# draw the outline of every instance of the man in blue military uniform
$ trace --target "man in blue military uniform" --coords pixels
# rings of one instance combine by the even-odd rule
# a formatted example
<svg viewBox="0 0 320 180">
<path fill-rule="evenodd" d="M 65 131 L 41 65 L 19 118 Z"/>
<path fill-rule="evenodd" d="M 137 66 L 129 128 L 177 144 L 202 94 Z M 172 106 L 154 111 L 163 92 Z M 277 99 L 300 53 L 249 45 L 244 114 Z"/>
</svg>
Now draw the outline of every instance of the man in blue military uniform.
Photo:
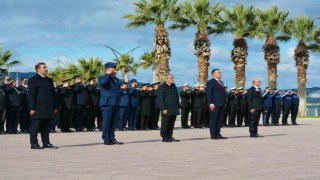
<svg viewBox="0 0 320 180">
<path fill-rule="evenodd" d="M 282 98 L 280 94 L 280 90 L 276 89 L 274 89 L 273 103 L 272 118 L 272 125 L 277 126 L 279 123 L 279 119 L 280 119 L 282 103 Z"/>
<path fill-rule="evenodd" d="M 265 92 L 263 95 L 263 125 L 266 126 L 270 126 L 270 122 L 269 121 L 273 106 L 273 94 L 271 93 L 271 89 L 268 87 L 266 87 Z"/>
<path fill-rule="evenodd" d="M 138 86 L 137 81 L 136 79 L 132 79 L 131 82 L 131 86 L 128 91 L 130 95 L 129 113 L 128 114 L 129 126 L 129 130 L 136 130 L 137 125 L 137 121 L 139 108 L 140 103 L 139 94 L 140 94 L 138 90 L 137 89 Z"/>
<path fill-rule="evenodd" d="M 128 84 L 127 82 L 123 82 L 121 83 L 120 96 L 120 100 L 119 107 L 120 105 L 119 113 L 119 117 L 118 124 L 117 126 L 119 130 L 124 131 L 126 127 L 128 114 L 128 109 L 130 101 L 130 97 L 128 91 Z"/>
<path fill-rule="evenodd" d="M 107 145 L 115 145 L 113 144 L 119 145 L 123 144 L 122 142 L 118 142 L 115 138 L 115 132 L 116 124 L 118 117 L 120 95 L 119 80 L 116 76 L 117 73 L 116 68 L 117 64 L 112 62 L 109 62 L 105 64 L 105 74 L 99 77 L 99 82 L 98 84 L 100 88 L 101 92 L 100 101 L 100 105 L 102 112 L 102 139 L 104 140 L 104 144 Z"/>
<path fill-rule="evenodd" d="M 287 122 L 288 116 L 289 116 L 292 104 L 292 100 L 291 93 L 288 89 L 287 91 L 286 89 L 285 94 L 282 98 L 283 109 L 282 124 L 283 125 L 290 125 Z"/>
<path fill-rule="evenodd" d="M 298 115 L 299 103 L 299 95 L 298 97 L 297 92 L 298 91 L 294 90 L 292 92 L 291 98 L 292 96 L 292 102 L 291 113 L 291 117 L 292 125 L 298 125 L 296 121 L 297 115 Z"/>
</svg>

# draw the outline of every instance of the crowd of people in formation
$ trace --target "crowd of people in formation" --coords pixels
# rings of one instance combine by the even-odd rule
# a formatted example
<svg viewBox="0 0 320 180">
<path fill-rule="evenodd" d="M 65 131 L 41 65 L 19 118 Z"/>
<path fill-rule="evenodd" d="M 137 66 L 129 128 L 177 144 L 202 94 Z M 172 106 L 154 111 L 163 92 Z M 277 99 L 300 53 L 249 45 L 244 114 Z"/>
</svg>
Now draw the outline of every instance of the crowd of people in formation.
<svg viewBox="0 0 320 180">
<path fill-rule="evenodd" d="M 57 127 L 61 129 L 61 132 L 73 132 L 72 127 L 78 132 L 102 130 L 102 111 L 99 106 L 101 93 L 95 78 L 90 79 L 84 84 L 81 77 L 75 77 L 73 85 L 71 83 L 72 79 L 64 79 L 62 85 L 55 84 L 55 96 L 59 106 L 58 110 L 51 122 L 50 128 L 50 132 L 56 132 Z M 114 118 L 118 119 L 115 126 L 118 131 L 133 130 L 155 130 L 159 129 L 160 108 L 157 99 L 160 82 L 152 84 L 144 84 L 139 87 L 136 79 L 132 79 L 129 83 L 123 81 L 118 84 L 120 84 L 119 99 L 119 108 Z M 29 133 L 30 119 L 30 111 L 28 105 L 28 78 L 21 78 L 21 84 L 17 86 L 16 81 L 10 77 L 5 77 L 0 90 L 0 102 L 1 134 L 6 134 Z M 299 98 L 296 91 L 285 90 L 284 96 L 278 89 L 271 89 L 267 87 L 262 95 L 263 99 L 262 124 L 266 126 L 288 125 L 288 118 L 291 113 L 291 121 L 292 125 L 297 125 L 296 119 L 298 114 Z M 179 92 L 181 119 L 181 127 L 186 129 L 191 128 L 209 128 L 210 117 L 205 84 L 195 85 L 190 89 L 188 84 L 184 84 L 181 92 Z M 225 99 L 221 117 L 222 126 L 227 127 L 236 127 L 249 126 L 249 112 L 247 100 L 247 91 L 241 87 L 228 90 L 225 85 Z M 282 114 L 282 122 L 279 121 Z"/>
</svg>

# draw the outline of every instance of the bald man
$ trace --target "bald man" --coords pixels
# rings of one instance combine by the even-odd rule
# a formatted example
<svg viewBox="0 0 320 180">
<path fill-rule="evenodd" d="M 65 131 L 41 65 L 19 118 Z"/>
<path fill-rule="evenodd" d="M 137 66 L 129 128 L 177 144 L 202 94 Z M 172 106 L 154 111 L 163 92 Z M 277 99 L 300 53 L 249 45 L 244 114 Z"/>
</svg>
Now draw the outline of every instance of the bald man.
<svg viewBox="0 0 320 180">
<path fill-rule="evenodd" d="M 250 137 L 255 138 L 263 137 L 258 134 L 258 128 L 257 128 L 261 114 L 263 102 L 262 92 L 260 88 L 261 82 L 262 81 L 258 79 L 254 79 L 252 82 L 253 86 L 247 90 L 247 100 L 249 112 L 249 117 L 250 121 L 249 126 Z"/>
</svg>

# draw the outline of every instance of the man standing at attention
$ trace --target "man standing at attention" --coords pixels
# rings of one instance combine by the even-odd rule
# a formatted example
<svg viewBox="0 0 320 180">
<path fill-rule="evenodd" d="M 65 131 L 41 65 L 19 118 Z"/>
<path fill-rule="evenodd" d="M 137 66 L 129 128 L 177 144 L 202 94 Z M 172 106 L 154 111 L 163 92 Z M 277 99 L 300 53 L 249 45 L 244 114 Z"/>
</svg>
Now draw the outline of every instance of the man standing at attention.
<svg viewBox="0 0 320 180">
<path fill-rule="evenodd" d="M 54 146 L 50 143 L 49 136 L 49 130 L 51 121 L 57 111 L 57 103 L 55 97 L 55 91 L 53 81 L 52 79 L 47 77 L 48 71 L 47 67 L 45 63 L 38 63 L 35 67 L 37 74 L 31 78 L 28 82 L 29 92 L 28 100 L 30 111 L 31 118 L 30 131 L 30 135 L 31 149 L 40 149 L 47 148 L 56 149 L 59 147 Z M 43 144 L 42 148 L 38 143 L 37 134 L 40 130 Z"/>
<path fill-rule="evenodd" d="M 212 73 L 213 78 L 207 82 L 206 87 L 206 91 L 207 97 L 210 113 L 210 131 L 211 139 L 215 140 L 222 139 L 226 139 L 228 138 L 222 136 L 220 132 L 220 131 L 222 124 L 222 119 L 225 97 L 225 87 L 223 83 L 220 79 L 222 78 L 222 74 L 220 70 L 218 69 L 214 69 L 213 68 Z"/>
<path fill-rule="evenodd" d="M 249 117 L 250 121 L 249 126 L 250 137 L 255 138 L 263 137 L 258 134 L 258 127 L 259 121 L 261 114 L 263 102 L 262 92 L 260 88 L 261 82 L 259 79 L 254 79 L 252 83 L 253 85 L 252 87 L 248 89 L 247 94 L 247 100 L 249 112 Z"/>
<path fill-rule="evenodd" d="M 172 74 L 168 74 L 164 76 L 164 78 L 165 82 L 160 85 L 157 92 L 158 98 L 157 98 L 159 105 L 162 117 L 161 126 L 161 137 L 163 138 L 162 142 L 179 142 L 179 140 L 174 139 L 173 136 L 173 131 L 176 119 L 176 116 L 180 114 L 179 111 L 179 96 L 177 88 L 174 83 L 174 77 Z"/>
<path fill-rule="evenodd" d="M 116 68 L 117 64 L 112 62 L 109 62 L 105 64 L 105 74 L 99 77 L 99 85 L 101 92 L 100 100 L 100 104 L 102 112 L 102 138 L 104 141 L 104 145 L 120 145 L 124 144 L 122 142 L 118 142 L 115 138 L 115 130 L 116 126 L 119 116 L 119 109 L 120 91 L 119 80 L 116 76 L 117 73 Z"/>
</svg>

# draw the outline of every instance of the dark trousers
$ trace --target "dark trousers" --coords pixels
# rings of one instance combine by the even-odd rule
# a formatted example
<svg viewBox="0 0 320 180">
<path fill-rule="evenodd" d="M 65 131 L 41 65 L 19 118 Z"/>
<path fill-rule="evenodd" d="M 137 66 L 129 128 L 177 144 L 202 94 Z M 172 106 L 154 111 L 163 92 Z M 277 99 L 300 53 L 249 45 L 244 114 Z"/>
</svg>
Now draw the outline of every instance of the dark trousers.
<svg viewBox="0 0 320 180">
<path fill-rule="evenodd" d="M 195 122 L 194 127 L 197 128 L 202 128 L 202 126 L 205 116 L 205 110 L 206 110 L 205 108 L 197 107 L 198 108 L 194 108 L 194 114 Z"/>
<path fill-rule="evenodd" d="M 235 121 L 237 113 L 237 110 L 234 108 L 230 108 L 229 115 L 229 120 L 228 125 L 232 127 L 233 126 L 235 126 Z"/>
<path fill-rule="evenodd" d="M 186 107 L 182 107 L 184 108 L 181 108 L 181 127 L 187 127 L 188 125 L 188 120 L 189 116 L 190 108 Z"/>
<path fill-rule="evenodd" d="M 238 127 L 242 126 L 245 115 L 245 113 L 246 109 L 244 109 L 243 107 L 237 110 L 237 126 L 240 126 Z"/>
<path fill-rule="evenodd" d="M 245 126 L 249 126 L 250 122 L 249 113 L 248 109 L 246 109 L 244 117 L 244 120 Z"/>
<path fill-rule="evenodd" d="M 261 111 L 256 110 L 256 111 L 252 113 L 250 111 L 249 114 L 250 121 L 249 125 L 249 129 L 250 135 L 254 135 L 258 134 L 258 126 L 261 114 Z"/>
<path fill-rule="evenodd" d="M 211 137 L 216 137 L 220 135 L 220 131 L 222 124 L 222 118 L 221 118 L 223 110 L 222 111 L 223 107 L 217 107 L 217 105 L 213 111 L 210 110 L 210 133 Z"/>
<path fill-rule="evenodd" d="M 270 121 L 269 121 L 272 109 L 272 107 L 264 107 L 263 112 L 263 125 L 269 125 L 270 123 Z"/>
<path fill-rule="evenodd" d="M 143 130 L 148 129 L 148 125 L 150 120 L 150 118 L 151 117 L 142 115 L 140 119 L 140 129 Z"/>
<path fill-rule="evenodd" d="M 20 129 L 22 132 L 25 131 L 29 131 L 30 125 L 30 113 L 29 109 L 25 108 L 22 108 L 20 112 Z"/>
<path fill-rule="evenodd" d="M 127 123 L 128 111 L 128 107 L 120 107 L 119 110 L 119 120 L 117 126 L 118 129 L 124 129 L 126 127 Z"/>
<path fill-rule="evenodd" d="M 161 125 L 161 127 L 160 134 L 163 139 L 169 139 L 173 137 L 173 131 L 176 119 L 176 116 L 162 116 Z"/>
<path fill-rule="evenodd" d="M 109 141 L 115 141 L 115 132 L 116 124 L 118 120 L 119 116 L 119 107 L 117 106 L 103 106 L 101 107 L 102 113 L 102 140 L 103 138 L 104 142 Z"/>
<path fill-rule="evenodd" d="M 221 118 L 221 120 L 219 120 L 223 123 L 221 123 L 221 127 L 225 126 L 226 124 L 227 126 L 227 110 L 224 108 L 221 109 L 221 115 L 222 113 Z M 209 111 L 210 113 L 210 110 Z M 210 116 L 209 117 L 210 119 Z"/>
<path fill-rule="evenodd" d="M 4 114 L 6 110 L 4 109 L 0 111 L 0 134 L 4 132 L 4 127 L 5 119 L 4 115 L 6 114 Z"/>
<path fill-rule="evenodd" d="M 279 124 L 279 121 L 281 113 L 281 106 L 275 106 L 272 112 L 273 112 L 272 115 L 272 124 L 277 125 Z"/>
<path fill-rule="evenodd" d="M 62 108 L 61 109 L 60 116 L 61 121 L 60 125 L 61 123 L 61 131 L 63 131 L 63 132 L 70 129 L 72 121 L 72 109 L 71 109 L 64 107 Z"/>
<path fill-rule="evenodd" d="M 158 124 L 160 115 L 160 110 L 159 108 L 155 108 L 152 110 L 151 123 L 149 123 L 149 125 L 150 129 L 154 129 L 158 128 Z"/>
<path fill-rule="evenodd" d="M 18 131 L 17 129 L 19 120 L 20 118 L 20 107 L 8 107 L 7 110 L 8 115 L 7 117 L 6 128 L 8 133 L 13 133 Z"/>
<path fill-rule="evenodd" d="M 298 114 L 298 110 L 299 106 L 292 106 L 291 111 L 291 120 L 292 124 L 296 124 L 296 119 Z"/>
<path fill-rule="evenodd" d="M 86 114 L 86 105 L 77 105 L 77 112 L 75 126 L 76 130 L 80 130 L 83 129 L 84 121 Z"/>
<path fill-rule="evenodd" d="M 129 129 L 136 129 L 137 127 L 138 110 L 138 108 L 136 107 L 131 107 L 130 106 L 128 115 L 129 117 L 128 116 L 129 122 Z"/>
<path fill-rule="evenodd" d="M 288 123 L 287 120 L 290 113 L 290 108 L 288 108 L 284 107 L 283 112 L 282 120 L 282 124 L 284 125 Z"/>
<path fill-rule="evenodd" d="M 50 127 L 51 119 L 31 119 L 30 128 L 29 130 L 30 134 L 30 141 L 31 145 L 37 144 L 38 142 L 37 135 L 38 131 L 40 131 L 43 144 L 45 145 L 50 143 L 49 136 L 49 131 Z"/>
<path fill-rule="evenodd" d="M 95 127 L 95 123 L 96 119 L 100 118 L 99 117 L 99 111 L 100 107 L 98 106 L 90 105 L 88 109 L 87 108 L 86 119 L 86 126 L 88 130 L 93 130 Z"/>
<path fill-rule="evenodd" d="M 191 115 L 190 120 L 191 118 L 191 126 L 193 126 L 194 128 L 195 124 L 195 111 L 194 113 L 195 108 L 193 107 L 191 107 L 190 111 Z"/>
</svg>

